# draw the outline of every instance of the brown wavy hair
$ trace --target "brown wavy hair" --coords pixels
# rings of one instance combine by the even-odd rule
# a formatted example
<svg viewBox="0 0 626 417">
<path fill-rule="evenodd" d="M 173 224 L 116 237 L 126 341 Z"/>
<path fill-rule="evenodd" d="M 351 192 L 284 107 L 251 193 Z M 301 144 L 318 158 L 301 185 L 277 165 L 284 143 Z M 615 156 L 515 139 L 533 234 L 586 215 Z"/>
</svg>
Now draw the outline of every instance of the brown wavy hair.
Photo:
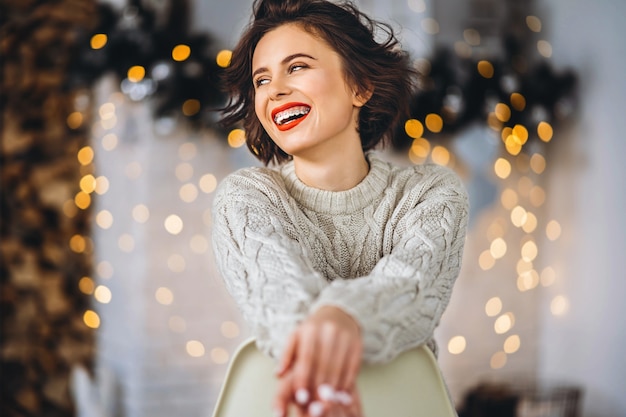
<svg viewBox="0 0 626 417">
<path fill-rule="evenodd" d="M 255 0 L 253 7 L 254 13 L 253 18 L 233 51 L 230 65 L 224 72 L 223 84 L 229 96 L 229 100 L 223 110 L 222 124 L 229 128 L 241 122 L 246 132 L 246 144 L 255 156 L 266 165 L 272 162 L 281 163 L 292 158 L 276 145 L 263 128 L 255 113 L 254 106 L 255 91 L 252 80 L 252 57 L 257 44 L 265 34 L 284 24 L 295 23 L 323 40 L 338 53 L 341 58 L 347 82 L 351 84 L 361 93 L 372 92 L 371 97 L 359 112 L 358 128 L 363 150 L 367 151 L 390 139 L 400 119 L 408 114 L 408 103 L 413 88 L 414 72 L 411 68 L 408 54 L 400 48 L 393 30 L 389 25 L 371 19 L 349 2 L 337 4 L 322 0 Z M 383 38 L 379 43 L 375 37 L 382 34 Z"/>
</svg>

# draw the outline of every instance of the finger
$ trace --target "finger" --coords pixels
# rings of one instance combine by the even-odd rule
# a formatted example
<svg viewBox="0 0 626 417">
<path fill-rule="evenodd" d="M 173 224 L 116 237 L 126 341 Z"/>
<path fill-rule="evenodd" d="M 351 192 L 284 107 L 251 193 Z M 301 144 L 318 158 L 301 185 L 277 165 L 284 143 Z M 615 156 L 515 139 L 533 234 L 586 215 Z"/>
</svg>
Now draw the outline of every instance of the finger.
<svg viewBox="0 0 626 417">
<path fill-rule="evenodd" d="M 278 379 L 277 389 L 274 397 L 273 406 L 274 414 L 279 417 L 285 417 L 287 414 L 287 409 L 290 402 L 292 398 L 293 389 L 292 382 L 290 377 L 287 377 Z"/>
<path fill-rule="evenodd" d="M 289 337 L 285 346 L 285 349 L 280 360 L 278 367 L 276 371 L 277 376 L 283 376 L 284 374 L 289 368 L 293 362 L 295 353 L 296 352 L 298 339 L 297 335 L 298 329 L 291 333 Z"/>
<path fill-rule="evenodd" d="M 350 345 L 346 354 L 345 368 L 338 386 L 340 390 L 352 390 L 355 385 L 357 376 L 360 370 L 362 358 L 362 344 L 360 341 Z"/>
<path fill-rule="evenodd" d="M 322 383 L 330 383 L 329 378 L 333 373 L 338 374 L 339 370 L 333 369 L 333 357 L 335 353 L 334 351 L 336 346 L 335 343 L 338 339 L 337 328 L 332 322 L 326 322 L 321 325 L 319 332 L 316 356 L 316 363 L 314 379 L 313 383 L 315 387 L 319 387 Z M 330 386 L 335 387 L 336 381 L 333 382 Z"/>
<path fill-rule="evenodd" d="M 311 386 L 312 380 L 311 375 L 315 365 L 315 329 L 311 326 L 304 324 L 299 330 L 298 334 L 297 351 L 294 366 L 293 364 L 294 380 L 294 386 L 296 390 L 296 402 L 301 405 L 308 404 L 311 398 Z"/>
<path fill-rule="evenodd" d="M 344 382 L 349 365 L 349 357 L 351 345 L 350 340 L 351 340 L 350 336 L 344 333 L 336 337 L 336 341 L 330 357 L 328 360 L 328 369 L 326 378 L 326 382 L 339 391 L 347 388 Z"/>
</svg>

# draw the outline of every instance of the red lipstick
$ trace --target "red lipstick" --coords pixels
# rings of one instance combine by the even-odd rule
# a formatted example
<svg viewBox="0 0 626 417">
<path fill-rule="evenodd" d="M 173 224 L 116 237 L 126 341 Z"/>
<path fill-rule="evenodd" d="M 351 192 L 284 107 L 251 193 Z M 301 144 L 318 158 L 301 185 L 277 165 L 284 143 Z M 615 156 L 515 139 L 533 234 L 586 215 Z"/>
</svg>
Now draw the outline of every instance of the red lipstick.
<svg viewBox="0 0 626 417">
<path fill-rule="evenodd" d="M 277 127 L 281 131 L 285 131 L 291 129 L 295 127 L 299 124 L 308 116 L 308 112 L 296 119 L 280 124 L 276 123 L 276 116 L 280 113 L 295 107 L 305 107 L 310 110 L 310 105 L 305 103 L 295 102 L 289 102 L 272 110 L 271 115 L 272 119 Z"/>
</svg>

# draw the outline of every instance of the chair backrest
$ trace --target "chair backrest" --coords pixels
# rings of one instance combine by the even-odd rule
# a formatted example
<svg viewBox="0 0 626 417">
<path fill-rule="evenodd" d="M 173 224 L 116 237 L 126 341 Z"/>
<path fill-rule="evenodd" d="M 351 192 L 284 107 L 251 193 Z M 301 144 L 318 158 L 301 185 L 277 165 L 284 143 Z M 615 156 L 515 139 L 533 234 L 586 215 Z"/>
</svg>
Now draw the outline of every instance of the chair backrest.
<svg viewBox="0 0 626 417">
<path fill-rule="evenodd" d="M 384 364 L 364 364 L 358 377 L 357 383 L 361 397 L 364 415 L 368 417 L 456 417 L 457 415 L 452 404 L 435 358 L 429 348 L 421 346 L 401 354 L 391 362 Z M 243 342 L 232 358 L 212 417 L 273 417 L 271 405 L 276 386 L 276 380 L 274 376 L 275 362 L 257 349 L 253 339 Z"/>
</svg>

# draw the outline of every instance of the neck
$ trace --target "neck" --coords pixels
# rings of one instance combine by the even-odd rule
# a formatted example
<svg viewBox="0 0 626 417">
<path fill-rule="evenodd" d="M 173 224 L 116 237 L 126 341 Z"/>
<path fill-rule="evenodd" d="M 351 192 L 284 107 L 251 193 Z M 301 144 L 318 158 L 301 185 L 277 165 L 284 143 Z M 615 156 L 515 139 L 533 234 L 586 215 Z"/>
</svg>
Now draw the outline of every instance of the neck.
<svg viewBox="0 0 626 417">
<path fill-rule="evenodd" d="M 331 191 L 344 191 L 352 188 L 359 184 L 367 175 L 369 171 L 369 165 L 362 150 L 359 145 L 358 151 L 348 152 L 337 152 L 318 159 L 309 159 L 294 157 L 294 163 L 295 173 L 302 182 L 308 186 L 319 189 Z"/>
</svg>

